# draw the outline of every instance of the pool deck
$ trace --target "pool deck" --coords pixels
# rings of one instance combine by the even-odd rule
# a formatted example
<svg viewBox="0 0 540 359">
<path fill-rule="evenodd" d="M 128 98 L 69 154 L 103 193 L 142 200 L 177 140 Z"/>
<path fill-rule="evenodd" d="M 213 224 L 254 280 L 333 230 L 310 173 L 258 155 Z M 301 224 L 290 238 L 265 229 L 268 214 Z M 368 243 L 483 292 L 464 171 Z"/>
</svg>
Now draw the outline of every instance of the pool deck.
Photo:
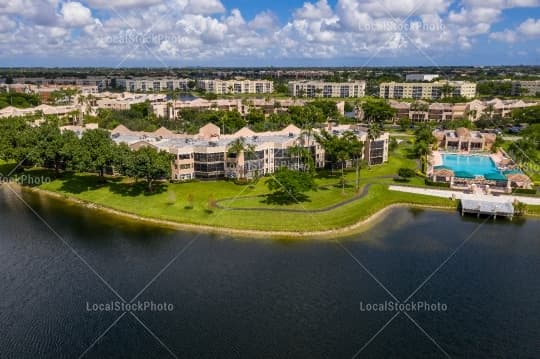
<svg viewBox="0 0 540 359">
<path fill-rule="evenodd" d="M 531 197 L 507 195 L 496 196 L 477 193 L 478 194 L 467 194 L 460 191 L 448 190 L 441 190 L 425 188 L 419 188 L 391 185 L 388 189 L 395 191 L 419 194 L 443 198 L 450 198 L 470 200 L 480 200 L 486 202 L 500 203 L 502 201 L 509 203 L 513 203 L 515 200 L 530 205 L 540 205 L 540 198 L 536 197 Z"/>
</svg>

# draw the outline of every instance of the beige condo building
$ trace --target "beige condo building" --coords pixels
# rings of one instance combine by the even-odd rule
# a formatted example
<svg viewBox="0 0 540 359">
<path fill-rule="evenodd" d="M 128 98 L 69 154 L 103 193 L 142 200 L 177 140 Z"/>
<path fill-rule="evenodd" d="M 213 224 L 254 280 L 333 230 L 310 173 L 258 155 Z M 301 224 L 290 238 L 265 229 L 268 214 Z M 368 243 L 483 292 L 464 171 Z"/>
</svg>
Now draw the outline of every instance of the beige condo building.
<svg viewBox="0 0 540 359">
<path fill-rule="evenodd" d="M 214 80 L 205 79 L 197 81 L 197 87 L 208 93 L 218 94 L 269 94 L 273 93 L 274 89 L 273 81 L 265 80 L 247 80 L 249 79 L 222 80 L 216 79 Z"/>
<path fill-rule="evenodd" d="M 365 96 L 366 86 L 366 81 L 342 82 L 305 81 L 292 81 L 288 83 L 289 95 L 295 97 L 308 97 L 313 98 L 313 97 L 336 98 L 359 98 Z"/>
<path fill-rule="evenodd" d="M 460 96 L 466 98 L 471 99 L 476 96 L 476 84 L 471 82 L 457 81 L 440 81 L 436 82 L 406 82 L 400 83 L 394 82 L 380 83 L 379 97 L 387 99 L 428 99 L 433 100 L 440 99 L 444 97 L 456 97 Z M 452 90 L 445 94 L 446 89 Z"/>
</svg>

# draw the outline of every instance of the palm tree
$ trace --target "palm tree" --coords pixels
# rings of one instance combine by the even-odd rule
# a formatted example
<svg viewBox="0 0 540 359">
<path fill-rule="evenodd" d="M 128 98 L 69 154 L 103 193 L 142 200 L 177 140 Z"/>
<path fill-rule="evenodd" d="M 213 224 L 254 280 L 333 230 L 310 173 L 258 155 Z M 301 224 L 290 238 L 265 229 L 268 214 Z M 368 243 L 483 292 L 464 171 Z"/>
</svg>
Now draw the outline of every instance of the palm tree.
<svg viewBox="0 0 540 359">
<path fill-rule="evenodd" d="M 246 143 L 245 138 L 241 137 L 229 143 L 228 147 L 227 152 L 230 155 L 234 154 L 235 158 L 236 166 L 236 175 L 242 177 L 244 173 L 244 169 L 238 170 L 241 163 L 243 168 L 244 156 L 244 152 L 246 149 Z"/>
<path fill-rule="evenodd" d="M 253 144 L 249 144 L 244 147 L 244 155 L 245 161 L 249 162 L 248 163 L 247 170 L 251 170 L 251 167 L 249 161 L 256 159 L 256 146 Z M 245 178 L 247 174 L 246 167 L 244 164 L 244 176 Z"/>
<path fill-rule="evenodd" d="M 369 125 L 367 132 L 368 142 L 367 140 L 368 146 L 367 151 L 368 155 L 367 162 L 370 169 L 371 167 L 371 150 L 372 144 L 376 139 L 380 137 L 381 133 L 381 130 L 379 125 L 375 123 L 371 122 Z"/>
<path fill-rule="evenodd" d="M 415 145 L 414 151 L 421 160 L 422 162 L 422 172 L 425 172 L 425 168 L 427 163 L 427 157 L 431 152 L 431 145 L 424 141 L 418 141 Z"/>
<path fill-rule="evenodd" d="M 305 147 L 299 145 L 295 145 L 289 148 L 289 154 L 297 159 L 297 170 L 300 170 L 300 163 L 305 164 L 304 162 L 309 156 L 309 150 Z M 305 166 L 304 169 L 305 171 Z"/>
<path fill-rule="evenodd" d="M 443 85 L 440 89 L 441 93 L 443 97 L 444 98 L 448 97 L 453 93 L 454 89 L 454 87 L 453 87 L 447 83 L 448 84 Z"/>
<path fill-rule="evenodd" d="M 349 131 L 340 136 L 336 135 L 332 135 L 323 130 L 320 134 L 315 135 L 317 140 L 325 150 L 326 153 L 341 164 L 341 173 L 342 193 L 345 193 L 345 179 L 344 170 L 347 161 L 353 159 L 358 159 L 362 151 L 362 145 L 355 134 Z M 357 173 L 359 177 L 359 167 L 357 167 Z M 359 161 L 357 161 L 357 165 L 359 165 Z"/>
</svg>

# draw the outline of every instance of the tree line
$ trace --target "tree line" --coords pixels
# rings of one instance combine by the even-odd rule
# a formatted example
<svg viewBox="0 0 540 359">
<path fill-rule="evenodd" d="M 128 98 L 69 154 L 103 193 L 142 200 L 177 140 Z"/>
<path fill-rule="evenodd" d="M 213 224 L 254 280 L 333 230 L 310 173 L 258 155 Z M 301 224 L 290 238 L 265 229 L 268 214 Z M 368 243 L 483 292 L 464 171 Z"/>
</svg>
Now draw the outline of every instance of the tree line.
<svg viewBox="0 0 540 359">
<path fill-rule="evenodd" d="M 152 147 L 145 146 L 133 151 L 125 144 L 117 144 L 112 140 L 109 132 L 101 129 L 89 130 L 83 133 L 80 137 L 72 131 L 61 131 L 57 123 L 49 121 L 39 126 L 31 126 L 23 119 L 11 119 L 7 121 L 0 121 L 0 159 L 10 162 L 22 163 L 24 167 L 40 167 L 53 169 L 56 176 L 60 176 L 63 172 L 68 171 L 95 173 L 102 178 L 112 171 L 132 178 L 146 180 L 148 192 L 153 192 L 153 183 L 157 180 L 170 178 L 172 155 L 167 152 L 162 152 Z"/>
</svg>

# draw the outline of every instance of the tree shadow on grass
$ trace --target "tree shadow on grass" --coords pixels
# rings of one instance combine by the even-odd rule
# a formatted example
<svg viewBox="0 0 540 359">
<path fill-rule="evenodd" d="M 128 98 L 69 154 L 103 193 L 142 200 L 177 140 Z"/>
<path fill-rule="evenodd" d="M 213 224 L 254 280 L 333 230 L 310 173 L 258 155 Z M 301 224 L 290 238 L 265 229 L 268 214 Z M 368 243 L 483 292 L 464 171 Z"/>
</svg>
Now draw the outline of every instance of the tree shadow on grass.
<svg viewBox="0 0 540 359">
<path fill-rule="evenodd" d="M 83 175 L 72 173 L 65 173 L 61 178 L 62 184 L 59 190 L 65 192 L 72 194 L 78 194 L 89 191 L 96 190 L 101 188 L 106 187 L 113 183 L 121 181 L 123 179 L 119 178 L 101 177 L 97 175 Z"/>
<path fill-rule="evenodd" d="M 158 195 L 167 191 L 168 187 L 165 183 L 159 182 L 153 183 L 152 192 L 148 192 L 148 187 L 146 182 L 126 183 L 120 183 L 111 183 L 109 186 L 112 193 L 118 194 L 124 197 L 136 197 L 141 195 L 148 196 Z"/>
<path fill-rule="evenodd" d="M 410 159 L 417 159 L 418 157 L 416 153 L 415 152 L 413 147 L 410 147 L 403 149 L 403 153 L 405 158 Z"/>
<path fill-rule="evenodd" d="M 264 199 L 260 202 L 262 203 L 274 205 L 288 205 L 298 203 L 307 202 L 311 202 L 310 198 L 306 195 L 302 193 L 291 195 L 287 193 L 283 192 L 277 192 L 270 194 L 266 195 Z"/>
<path fill-rule="evenodd" d="M 97 190 L 103 188 L 108 188 L 113 193 L 123 196 L 128 196 L 133 197 L 141 195 L 149 196 L 164 193 L 167 189 L 167 184 L 160 182 L 153 183 L 153 192 L 148 192 L 146 182 L 130 183 L 124 183 L 122 177 L 102 177 L 95 175 L 83 175 L 70 173 L 66 173 L 62 179 L 62 185 L 59 190 L 65 192 L 72 194 L 80 194 L 84 192 Z"/>
</svg>

